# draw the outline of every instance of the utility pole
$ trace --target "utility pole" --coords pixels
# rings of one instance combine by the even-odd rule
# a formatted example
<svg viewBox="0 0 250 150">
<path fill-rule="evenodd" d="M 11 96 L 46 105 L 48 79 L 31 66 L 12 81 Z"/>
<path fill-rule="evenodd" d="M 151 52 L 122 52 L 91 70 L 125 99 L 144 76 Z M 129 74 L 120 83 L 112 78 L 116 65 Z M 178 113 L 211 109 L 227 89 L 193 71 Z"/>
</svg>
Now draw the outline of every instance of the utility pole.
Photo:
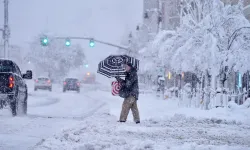
<svg viewBox="0 0 250 150">
<path fill-rule="evenodd" d="M 160 29 L 160 28 L 161 16 L 162 18 L 160 9 L 161 7 L 160 0 L 157 0 L 157 33 L 159 33 Z"/>
<path fill-rule="evenodd" d="M 4 58 L 8 58 L 9 54 L 8 56 L 9 52 L 8 54 L 9 39 L 10 34 L 9 30 L 8 19 L 9 14 L 8 16 L 8 5 L 9 1 L 8 0 L 4 0 L 4 25 L 3 32 L 4 48 Z"/>
</svg>

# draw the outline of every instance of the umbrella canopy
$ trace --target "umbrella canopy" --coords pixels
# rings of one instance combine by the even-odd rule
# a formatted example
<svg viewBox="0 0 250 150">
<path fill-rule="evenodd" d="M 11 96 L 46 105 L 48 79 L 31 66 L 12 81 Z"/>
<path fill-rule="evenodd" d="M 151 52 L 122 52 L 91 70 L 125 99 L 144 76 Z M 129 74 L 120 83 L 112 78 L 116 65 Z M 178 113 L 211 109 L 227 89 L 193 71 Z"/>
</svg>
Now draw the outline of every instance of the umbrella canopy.
<svg viewBox="0 0 250 150">
<path fill-rule="evenodd" d="M 125 76 L 126 74 L 124 66 L 124 64 L 129 63 L 131 63 L 134 68 L 138 70 L 139 70 L 139 60 L 129 56 L 125 55 L 111 55 L 109 56 L 98 64 L 98 69 L 97 73 L 99 73 L 103 75 L 108 77 L 109 78 L 119 76 Z"/>
</svg>

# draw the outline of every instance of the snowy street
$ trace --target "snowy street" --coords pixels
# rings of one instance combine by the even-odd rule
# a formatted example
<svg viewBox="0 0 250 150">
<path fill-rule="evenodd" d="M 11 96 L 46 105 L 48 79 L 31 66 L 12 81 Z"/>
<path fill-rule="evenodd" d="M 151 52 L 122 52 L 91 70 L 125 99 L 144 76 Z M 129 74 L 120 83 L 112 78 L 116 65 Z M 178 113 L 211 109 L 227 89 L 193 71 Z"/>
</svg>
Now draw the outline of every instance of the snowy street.
<svg viewBox="0 0 250 150">
<path fill-rule="evenodd" d="M 130 113 L 128 122 L 124 123 L 118 123 L 117 121 L 120 114 L 122 98 L 112 96 L 108 89 L 104 90 L 100 85 L 86 85 L 81 88 L 81 93 L 71 92 L 63 93 L 59 87 L 50 93 L 47 91 L 39 91 L 35 92 L 30 89 L 30 94 L 28 115 L 12 118 L 7 110 L 1 111 L 0 124 L 0 149 L 16 150 L 37 149 L 56 149 L 60 150 L 77 149 L 148 149 L 177 149 L 189 149 L 206 150 L 210 148 L 215 149 L 236 150 L 249 149 L 250 145 L 250 115 L 245 112 L 233 111 L 231 112 L 224 109 L 220 109 L 208 111 L 204 111 L 192 108 L 178 108 L 177 104 L 175 99 L 169 100 L 163 100 L 157 99 L 153 94 L 141 94 L 138 103 L 142 122 L 139 126 L 132 121 L 132 116 Z"/>
<path fill-rule="evenodd" d="M 39 91 L 35 92 L 32 90 L 30 90 L 28 105 L 28 115 L 12 118 L 9 110 L 0 110 L 0 149 L 22 149 L 24 150 L 32 146 L 33 146 L 43 138 L 50 136 L 57 132 L 61 130 L 61 128 L 79 123 L 79 121 L 84 119 L 90 116 L 95 112 L 101 107 L 104 106 L 102 102 L 95 99 L 92 99 L 84 94 L 84 92 L 80 93 L 70 92 L 66 93 L 62 93 L 62 89 L 61 91 L 60 88 L 52 92 L 44 91 Z"/>
<path fill-rule="evenodd" d="M 0 5 L 0 150 L 250 150 L 250 5 L 250 0 L 110 0 L 106 1 L 96 0 L 87 1 L 81 0 L 45 0 L 41 1 L 27 0 L 23 1 L 3 0 Z"/>
</svg>

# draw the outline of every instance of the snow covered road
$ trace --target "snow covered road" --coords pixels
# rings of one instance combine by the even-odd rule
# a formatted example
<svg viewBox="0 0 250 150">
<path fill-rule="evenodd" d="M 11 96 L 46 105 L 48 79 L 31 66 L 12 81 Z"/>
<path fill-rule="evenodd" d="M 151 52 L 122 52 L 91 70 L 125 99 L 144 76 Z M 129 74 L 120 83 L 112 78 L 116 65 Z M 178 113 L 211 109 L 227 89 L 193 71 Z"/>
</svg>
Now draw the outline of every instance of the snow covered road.
<svg viewBox="0 0 250 150">
<path fill-rule="evenodd" d="M 7 111 L 0 111 L 0 150 L 25 150 L 29 149 L 42 150 L 69 150 L 73 149 L 86 150 L 101 150 L 106 149 L 123 150 L 142 150 L 146 149 L 153 150 L 163 150 L 163 149 L 176 150 L 250 150 L 250 114 L 249 109 L 243 110 L 234 109 L 230 110 L 220 108 L 208 111 L 191 108 L 178 108 L 178 104 L 175 99 L 165 101 L 155 98 L 154 95 L 146 94 L 141 94 L 138 103 L 141 119 L 141 124 L 135 124 L 132 120 L 132 114 L 129 115 L 128 122 L 124 123 L 117 123 L 119 116 L 122 102 L 121 98 L 112 96 L 108 88 L 100 85 L 86 85 L 81 88 L 81 93 L 71 92 L 63 93 L 59 87 L 51 92 L 43 91 L 33 92 L 31 91 L 29 99 L 29 108 L 28 115 L 24 117 L 18 117 L 12 118 Z"/>
<path fill-rule="evenodd" d="M 70 126 L 78 123 L 85 118 L 90 116 L 102 107 L 104 103 L 95 99 L 85 96 L 84 92 L 80 93 L 72 92 L 62 93 L 60 89 L 56 89 L 52 92 L 44 91 L 39 91 L 35 92 L 31 91 L 29 94 L 28 109 L 28 116 L 21 116 L 12 118 L 9 110 L 0 110 L 0 150 L 26 150 L 30 148 L 35 145 L 44 138 L 49 137 L 56 133 L 61 131 L 61 128 Z M 85 91 L 85 88 L 81 89 Z"/>
</svg>

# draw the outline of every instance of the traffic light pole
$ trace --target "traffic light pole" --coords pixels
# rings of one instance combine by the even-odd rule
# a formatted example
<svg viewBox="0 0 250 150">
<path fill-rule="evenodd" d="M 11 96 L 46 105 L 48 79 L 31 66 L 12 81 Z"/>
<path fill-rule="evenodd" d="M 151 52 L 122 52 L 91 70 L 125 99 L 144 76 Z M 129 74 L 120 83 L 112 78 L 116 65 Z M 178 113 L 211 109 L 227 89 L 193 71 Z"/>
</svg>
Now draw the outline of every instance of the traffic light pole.
<svg viewBox="0 0 250 150">
<path fill-rule="evenodd" d="M 8 12 L 8 5 L 9 1 L 8 0 L 4 0 L 4 25 L 3 29 L 0 29 L 0 32 L 1 30 L 3 34 L 1 35 L 3 35 L 4 45 L 4 57 L 7 58 L 8 58 L 9 54 L 8 52 L 9 40 L 10 30 L 9 32 L 8 17 L 9 17 Z"/>
<path fill-rule="evenodd" d="M 99 40 L 93 38 L 85 37 L 55 37 L 55 39 L 76 39 L 80 40 L 78 39 L 85 40 L 92 40 L 99 43 L 114 47 L 126 50 L 131 50 L 128 48 L 124 47 L 110 43 Z"/>
</svg>

